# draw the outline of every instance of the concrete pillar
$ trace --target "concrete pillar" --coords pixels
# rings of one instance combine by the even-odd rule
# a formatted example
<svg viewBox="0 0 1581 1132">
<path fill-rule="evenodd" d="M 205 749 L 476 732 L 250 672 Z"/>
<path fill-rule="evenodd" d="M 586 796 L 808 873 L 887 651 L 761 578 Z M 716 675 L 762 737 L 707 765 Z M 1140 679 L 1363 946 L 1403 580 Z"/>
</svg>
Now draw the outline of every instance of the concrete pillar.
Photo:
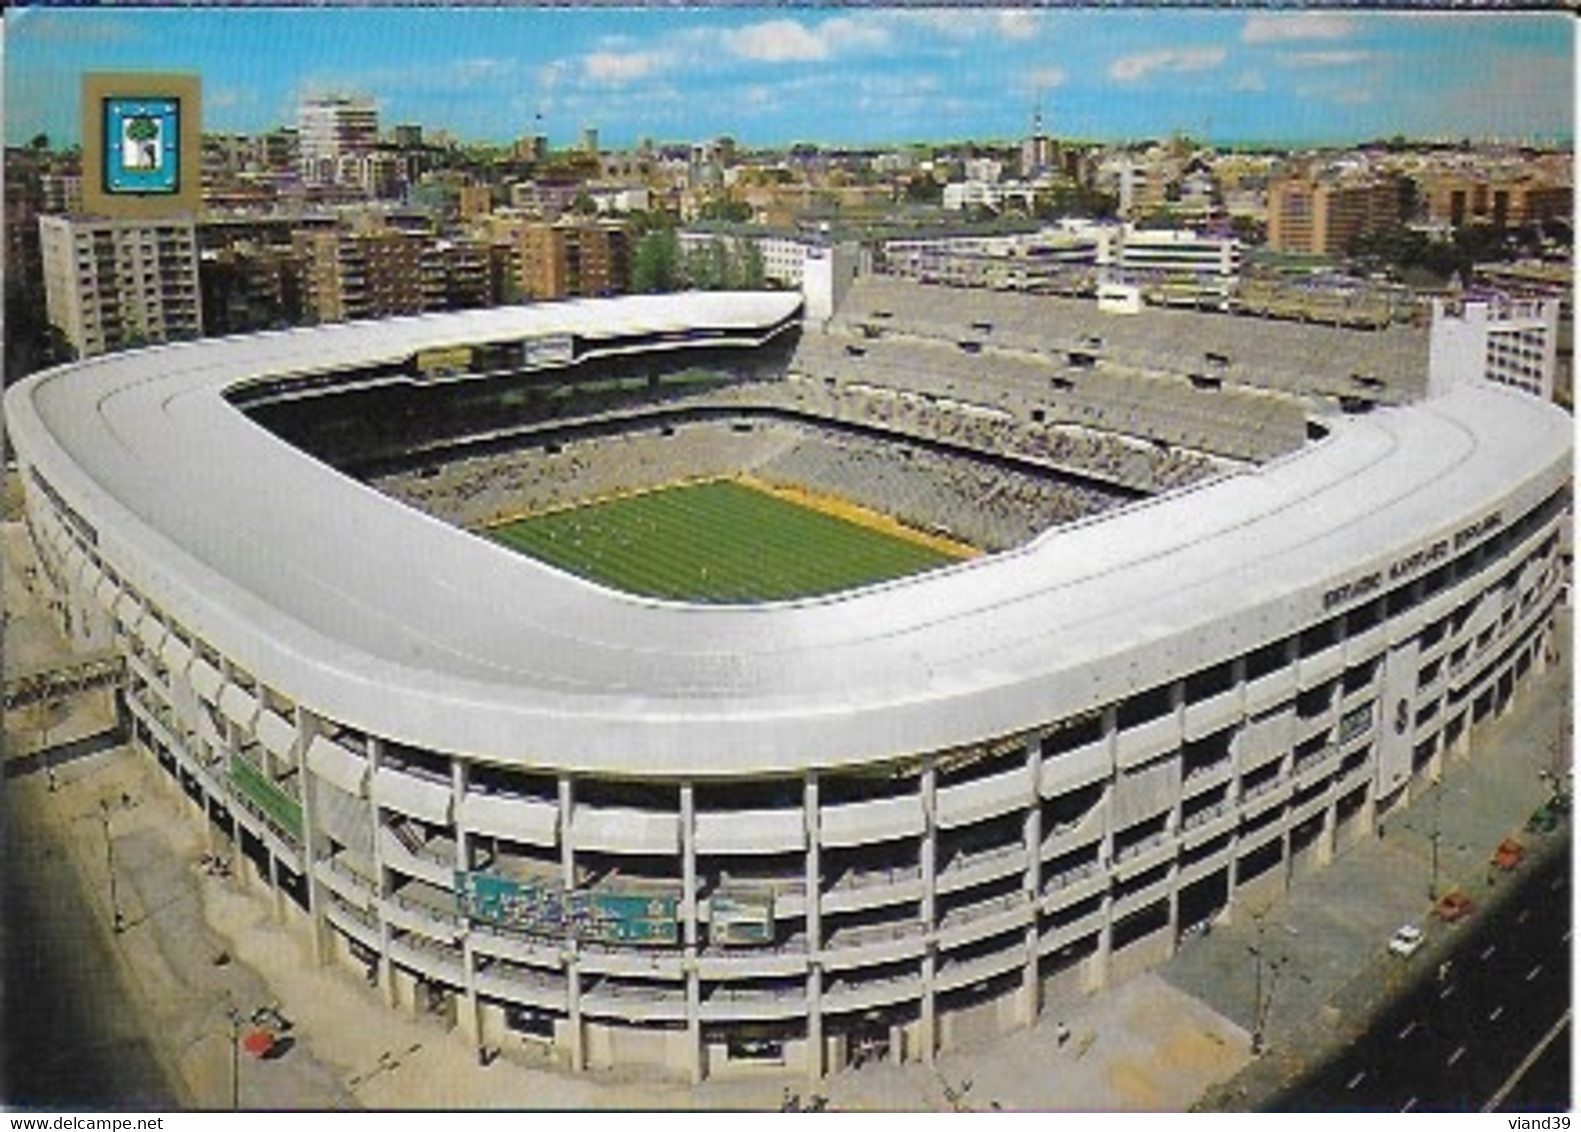
<svg viewBox="0 0 1581 1132">
<path fill-rule="evenodd" d="M 387 924 L 380 923 L 380 953 L 378 971 L 379 987 L 386 1005 L 392 1009 L 398 1008 L 399 1002 L 394 966 L 390 959 L 391 930 Z"/>
<path fill-rule="evenodd" d="M 580 976 L 577 962 L 576 943 L 568 925 L 562 953 L 566 969 L 567 984 L 570 1048 L 568 1052 L 572 1073 L 582 1073 L 586 1067 L 586 1039 L 580 1005 Z M 574 794 L 573 781 L 569 775 L 561 774 L 557 783 L 560 818 L 559 823 L 562 853 L 562 885 L 567 892 L 574 890 L 576 877 L 572 827 L 574 812 Z"/>
<path fill-rule="evenodd" d="M 1458 735 L 1451 745 L 1451 753 L 1458 758 L 1469 758 L 1471 751 L 1471 708 L 1468 701 L 1464 707 L 1463 725 Z"/>
<path fill-rule="evenodd" d="M 937 1026 L 934 981 L 936 965 L 936 944 L 934 940 L 936 921 L 936 868 L 937 830 L 935 818 L 936 764 L 934 757 L 930 756 L 925 761 L 920 781 L 921 797 L 924 814 L 924 826 L 920 848 L 920 869 L 922 881 L 921 917 L 928 940 L 922 961 L 921 1015 L 919 1033 L 924 1062 L 932 1065 L 937 1048 Z"/>
<path fill-rule="evenodd" d="M 685 782 L 680 788 L 680 824 L 683 886 L 681 908 L 686 986 L 686 1019 L 688 1038 L 687 1067 L 690 1081 L 694 1086 L 701 1083 L 705 1075 L 704 1054 L 700 1017 L 700 978 L 698 968 L 698 889 L 696 859 L 695 796 L 693 783 Z"/>
<path fill-rule="evenodd" d="M 1173 875 L 1167 902 L 1168 918 L 1166 929 L 1168 940 L 1167 955 L 1173 957 L 1178 950 L 1180 933 L 1179 912 L 1178 864 L 1170 869 Z"/>
<path fill-rule="evenodd" d="M 1099 851 L 1099 867 L 1107 874 L 1112 869 L 1115 858 L 1114 839 L 1115 832 L 1114 801 L 1116 787 L 1118 731 L 1118 705 L 1111 703 L 1104 708 L 1102 714 L 1102 728 L 1109 772 L 1109 777 L 1100 805 L 1103 809 L 1103 834 Z M 1090 989 L 1103 989 L 1109 985 L 1110 959 L 1112 947 L 1113 913 L 1113 896 L 1107 891 L 1101 901 L 1102 924 L 1099 933 L 1097 949 L 1089 961 L 1090 965 L 1088 983 Z"/>
<path fill-rule="evenodd" d="M 1113 921 L 1113 897 L 1106 893 L 1101 902 L 1101 909 L 1103 921 L 1099 933 L 1097 948 L 1090 961 L 1089 989 L 1098 990 L 1106 989 L 1109 985 L 1112 945 Z"/>
<path fill-rule="evenodd" d="M 1027 769 L 1030 795 L 1024 826 L 1024 839 L 1027 855 L 1023 887 L 1027 902 L 1032 910 L 1024 934 L 1025 955 L 1021 995 L 1019 1005 L 1019 1021 L 1028 1026 L 1035 1024 L 1041 1005 L 1040 985 L 1038 975 L 1038 907 L 1041 889 L 1041 852 L 1042 830 L 1039 785 L 1042 767 L 1041 740 L 1035 736 L 1027 741 Z"/>
<path fill-rule="evenodd" d="M 819 781 L 815 772 L 808 772 L 804 786 L 804 820 L 807 838 L 804 879 L 807 947 L 810 958 L 807 977 L 807 1073 L 812 1082 L 820 1081 L 826 1072 L 826 1055 L 821 1004 L 821 965 L 818 957 L 821 951 L 821 892 L 820 809 Z"/>
<path fill-rule="evenodd" d="M 575 870 L 572 834 L 572 823 L 574 812 L 574 795 L 572 779 L 567 775 L 561 775 L 558 780 L 559 824 L 561 841 L 562 873 L 562 886 L 569 891 L 575 888 Z"/>
<path fill-rule="evenodd" d="M 268 881 L 271 895 L 272 915 L 276 922 L 283 922 L 285 911 L 283 904 L 284 896 L 280 881 L 278 860 L 272 850 L 268 850 L 266 845 L 268 865 Z"/>
<path fill-rule="evenodd" d="M 580 979 L 576 957 L 572 956 L 568 958 L 567 969 L 570 1049 L 570 1066 L 573 1073 L 583 1073 L 586 1068 L 586 1039 L 580 1006 Z"/>
<path fill-rule="evenodd" d="M 478 999 L 476 955 L 472 945 L 467 921 L 463 919 L 461 940 L 465 999 L 458 1005 L 458 1030 L 476 1049 L 480 1065 L 488 1060 L 483 1023 L 482 1006 Z M 471 833 L 458 822 L 456 830 L 457 855 L 454 865 L 457 870 L 470 870 L 472 857 Z"/>
</svg>

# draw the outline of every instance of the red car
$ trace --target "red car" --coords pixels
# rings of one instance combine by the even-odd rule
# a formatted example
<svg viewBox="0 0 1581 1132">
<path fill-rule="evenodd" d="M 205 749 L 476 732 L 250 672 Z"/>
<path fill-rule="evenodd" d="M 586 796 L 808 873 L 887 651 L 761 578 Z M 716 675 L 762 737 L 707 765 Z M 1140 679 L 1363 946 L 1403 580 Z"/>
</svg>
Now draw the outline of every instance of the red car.
<svg viewBox="0 0 1581 1132">
<path fill-rule="evenodd" d="M 1446 894 L 1439 899 L 1435 907 L 1434 914 L 1441 920 L 1447 923 L 1454 923 L 1468 916 L 1473 911 L 1473 904 L 1465 894 L 1455 891 Z"/>
<path fill-rule="evenodd" d="M 1498 868 L 1505 871 L 1513 870 L 1521 864 L 1526 854 L 1524 847 L 1520 842 L 1513 838 L 1506 838 L 1499 844 L 1491 863 Z"/>
</svg>

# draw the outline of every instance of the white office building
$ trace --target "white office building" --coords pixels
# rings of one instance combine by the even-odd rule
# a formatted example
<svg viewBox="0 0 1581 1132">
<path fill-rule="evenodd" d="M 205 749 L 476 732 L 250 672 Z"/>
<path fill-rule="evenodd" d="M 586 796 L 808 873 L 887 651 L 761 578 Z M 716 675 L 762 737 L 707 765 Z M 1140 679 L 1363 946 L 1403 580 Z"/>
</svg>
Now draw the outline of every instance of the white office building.
<svg viewBox="0 0 1581 1132">
<path fill-rule="evenodd" d="M 372 150 L 378 142 L 378 117 L 376 107 L 369 101 L 344 97 L 306 99 L 300 104 L 298 113 L 300 166 L 304 178 L 311 183 L 332 183 L 342 176 L 343 158 L 355 158 Z"/>
<path fill-rule="evenodd" d="M 1434 299 L 1430 349 L 1430 390 L 1436 394 L 1475 381 L 1491 381 L 1521 389 L 1550 401 L 1554 396 L 1560 305 L 1558 300 L 1515 300 L 1499 294 L 1449 303 Z"/>
</svg>

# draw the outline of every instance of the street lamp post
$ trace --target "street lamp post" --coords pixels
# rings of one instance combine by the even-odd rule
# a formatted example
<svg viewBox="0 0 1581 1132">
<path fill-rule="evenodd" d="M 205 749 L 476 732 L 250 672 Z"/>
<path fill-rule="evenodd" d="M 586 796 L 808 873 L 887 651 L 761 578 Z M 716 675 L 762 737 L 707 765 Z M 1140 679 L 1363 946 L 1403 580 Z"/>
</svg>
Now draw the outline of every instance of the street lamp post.
<svg viewBox="0 0 1581 1132">
<path fill-rule="evenodd" d="M 240 1036 L 242 1017 L 232 1000 L 227 1008 L 229 1027 L 230 1061 L 231 1111 L 239 1111 L 240 1075 Z"/>
<path fill-rule="evenodd" d="M 125 927 L 124 918 L 118 899 L 117 877 L 113 838 L 111 832 L 108 800 L 100 798 L 100 805 L 102 826 L 105 840 L 109 893 L 112 915 L 112 927 L 116 934 L 122 933 Z"/>
<path fill-rule="evenodd" d="M 1443 787 L 1441 779 L 1434 779 L 1431 785 L 1433 792 L 1432 826 L 1430 834 L 1430 877 L 1428 891 L 1429 901 L 1436 901 L 1438 896 L 1438 885 L 1440 869 L 1441 817 L 1441 806 Z"/>
<path fill-rule="evenodd" d="M 1255 946 L 1248 946 L 1248 951 L 1254 958 L 1254 985 L 1253 1026 L 1251 1036 L 1251 1053 L 1255 1056 L 1263 1051 L 1263 1006 L 1264 934 L 1266 926 L 1262 914 L 1255 914 L 1253 918 L 1256 926 L 1257 942 Z"/>
</svg>

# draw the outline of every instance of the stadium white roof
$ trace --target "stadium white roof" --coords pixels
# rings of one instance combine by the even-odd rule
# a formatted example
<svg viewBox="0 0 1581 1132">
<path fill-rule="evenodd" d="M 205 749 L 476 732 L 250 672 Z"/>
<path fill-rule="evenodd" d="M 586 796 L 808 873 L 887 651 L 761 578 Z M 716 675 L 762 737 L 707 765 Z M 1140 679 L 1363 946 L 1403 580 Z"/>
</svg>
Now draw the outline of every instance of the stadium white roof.
<svg viewBox="0 0 1581 1132">
<path fill-rule="evenodd" d="M 772 325 L 794 312 L 797 296 L 717 295 L 603 300 L 325 327 L 144 350 L 50 370 L 8 391 L 4 407 L 15 446 L 97 530 L 104 557 L 162 609 L 254 674 L 324 715 L 403 742 L 503 761 L 621 775 L 740 775 L 832 766 L 953 746 L 1046 723 L 1239 653 L 1321 617 L 1323 590 L 1389 564 L 1504 507 L 1504 519 L 1543 497 L 1568 476 L 1572 420 L 1555 408 L 1501 387 L 1468 388 L 1436 401 L 1334 421 L 1329 437 L 1282 461 L 1051 533 L 1019 550 L 843 595 L 758 607 L 684 606 L 617 593 L 563 573 L 396 503 L 289 446 L 229 405 L 222 392 L 243 379 L 365 364 L 451 344 L 560 332 Z"/>
</svg>

